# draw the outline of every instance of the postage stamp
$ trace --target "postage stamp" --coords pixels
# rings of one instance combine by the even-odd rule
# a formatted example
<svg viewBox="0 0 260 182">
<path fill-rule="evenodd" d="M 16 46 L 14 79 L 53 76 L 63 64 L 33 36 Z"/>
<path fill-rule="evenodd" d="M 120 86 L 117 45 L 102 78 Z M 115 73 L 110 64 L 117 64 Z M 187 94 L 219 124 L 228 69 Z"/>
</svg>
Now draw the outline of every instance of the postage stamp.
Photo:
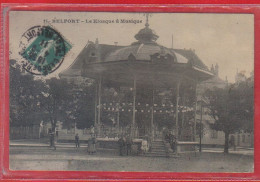
<svg viewBox="0 0 260 182">
<path fill-rule="evenodd" d="M 46 75 L 53 72 L 60 67 L 66 54 L 71 48 L 71 46 L 56 30 L 49 26 L 34 26 L 26 31 L 21 37 L 20 46 L 20 50 L 19 54 L 23 57 L 22 66 L 26 71 L 36 75 Z"/>
</svg>

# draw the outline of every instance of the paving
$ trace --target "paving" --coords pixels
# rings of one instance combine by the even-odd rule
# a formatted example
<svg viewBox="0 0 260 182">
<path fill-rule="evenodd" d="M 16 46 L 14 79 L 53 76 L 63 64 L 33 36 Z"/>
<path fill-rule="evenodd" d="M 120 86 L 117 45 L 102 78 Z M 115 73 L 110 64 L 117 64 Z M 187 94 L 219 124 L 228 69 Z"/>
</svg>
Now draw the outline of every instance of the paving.
<svg viewBox="0 0 260 182">
<path fill-rule="evenodd" d="M 87 152 L 87 145 L 83 144 L 79 149 L 76 149 L 74 143 L 56 143 L 56 151 L 49 147 L 48 143 L 38 143 L 34 141 L 29 142 L 27 141 L 10 141 L 10 168 L 13 170 L 50 170 L 61 171 L 65 170 L 76 171 L 149 171 L 156 172 L 154 171 L 183 172 L 253 172 L 254 168 L 254 159 L 253 154 L 254 150 L 251 148 L 246 149 L 244 148 L 239 148 L 235 151 L 230 150 L 230 154 L 223 154 L 223 148 L 203 148 L 202 152 L 181 153 L 176 157 L 147 157 L 143 154 L 138 156 L 119 156 L 118 151 L 106 149 L 98 149 L 96 154 L 90 155 Z"/>
<path fill-rule="evenodd" d="M 48 147 L 51 146 L 47 143 L 36 143 L 26 142 L 28 143 L 24 142 L 11 142 L 10 141 L 9 146 L 16 147 Z M 55 146 L 58 148 L 76 148 L 74 143 L 55 143 Z M 87 146 L 87 144 L 81 144 L 80 147 L 83 148 L 81 147 L 86 148 Z"/>
<path fill-rule="evenodd" d="M 43 141 L 39 140 L 12 140 L 14 141 L 10 141 L 9 145 L 12 147 L 44 147 L 48 148 L 49 146 L 49 145 L 48 141 L 44 140 Z M 254 154 L 254 148 L 244 147 L 236 147 L 236 150 L 232 149 L 229 149 L 229 153 L 232 154 L 251 155 L 253 156 Z M 203 147 L 201 152 L 218 153 L 223 153 L 223 148 L 215 147 Z M 75 143 L 63 143 L 55 142 L 56 149 L 57 148 L 75 148 Z M 162 146 L 163 145 L 157 142 L 154 146 L 157 149 L 153 150 L 159 155 L 157 150 L 161 150 L 160 149 Z M 87 144 L 83 143 L 81 143 L 80 146 L 82 148 L 87 148 Z"/>
<path fill-rule="evenodd" d="M 44 139 L 46 140 L 14 140 L 10 141 L 9 145 L 12 147 L 44 147 L 48 148 L 50 146 L 48 140 Z M 232 149 L 234 148 L 229 149 L 229 153 L 232 154 L 251 155 L 253 156 L 254 154 L 254 148 L 246 147 L 236 147 L 236 150 Z M 223 153 L 223 148 L 217 147 L 203 147 L 202 150 L 202 152 L 217 153 Z M 67 148 L 76 148 L 75 145 L 76 144 L 72 142 L 70 143 L 63 143 L 55 142 L 56 149 L 57 148 L 62 148 L 66 149 Z M 154 149 L 155 153 L 160 153 L 156 150 L 161 150 L 162 144 L 157 141 L 156 144 L 152 145 L 157 149 Z M 87 148 L 87 144 L 85 143 L 81 143 L 80 146 L 82 148 Z"/>
<path fill-rule="evenodd" d="M 229 153 L 232 154 L 250 155 L 252 155 L 253 157 L 254 153 L 254 148 L 247 148 L 241 147 L 237 147 L 235 151 L 232 147 L 232 149 L 229 149 Z M 204 148 L 203 147 L 202 152 L 218 153 L 223 153 L 223 150 L 225 149 L 221 148 Z"/>
<path fill-rule="evenodd" d="M 89 155 L 85 149 L 85 148 L 76 149 L 70 148 L 59 148 L 56 150 L 46 149 L 46 146 L 43 150 L 35 148 L 15 147 L 10 147 L 10 169 L 15 170 L 28 170 L 73 171 L 133 171 L 164 172 L 253 172 L 254 168 L 254 161 L 253 156 L 245 155 L 237 155 L 231 154 L 225 155 L 222 153 L 211 153 L 183 154 L 176 158 L 158 157 L 132 156 L 119 156 L 118 153 L 114 153 L 111 151 L 99 151 L 95 154 Z"/>
</svg>

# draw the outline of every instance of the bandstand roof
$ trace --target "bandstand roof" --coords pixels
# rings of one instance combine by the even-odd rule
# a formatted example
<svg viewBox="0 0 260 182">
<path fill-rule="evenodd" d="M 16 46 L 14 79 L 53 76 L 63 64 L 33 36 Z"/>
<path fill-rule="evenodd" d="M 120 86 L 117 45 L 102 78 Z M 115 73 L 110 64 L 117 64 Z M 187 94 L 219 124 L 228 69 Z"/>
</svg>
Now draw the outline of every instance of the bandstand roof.
<svg viewBox="0 0 260 182">
<path fill-rule="evenodd" d="M 138 83 L 147 84 L 152 83 L 158 85 L 166 85 L 173 84 L 181 78 L 200 81 L 206 80 L 213 75 L 208 69 L 207 67 L 192 50 L 182 49 L 170 49 L 156 43 L 156 40 L 159 36 L 155 34 L 155 32 L 149 28 L 149 24 L 147 22 L 145 28 L 141 29 L 134 37 L 138 40 L 129 46 L 119 46 L 115 45 L 99 44 L 98 41 L 94 42 L 88 42 L 71 66 L 60 74 L 61 77 L 85 76 L 90 78 L 97 79 L 102 75 L 102 78 L 108 81 L 117 82 L 123 84 L 132 83 L 135 78 Z"/>
</svg>

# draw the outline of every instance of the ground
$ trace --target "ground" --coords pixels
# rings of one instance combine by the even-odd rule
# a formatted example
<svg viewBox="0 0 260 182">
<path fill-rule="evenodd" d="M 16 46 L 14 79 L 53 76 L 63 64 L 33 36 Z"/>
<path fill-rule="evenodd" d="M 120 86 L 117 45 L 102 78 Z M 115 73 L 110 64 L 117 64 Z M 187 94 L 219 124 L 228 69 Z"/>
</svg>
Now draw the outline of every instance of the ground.
<svg viewBox="0 0 260 182">
<path fill-rule="evenodd" d="M 92 155 L 87 154 L 86 146 L 83 146 L 78 150 L 72 146 L 68 147 L 57 147 L 57 150 L 53 150 L 45 146 L 10 146 L 10 169 L 15 170 L 51 170 L 90 171 L 149 171 L 153 172 L 157 171 L 184 172 L 254 172 L 253 162 L 254 164 L 253 155 L 237 154 L 224 154 L 220 152 L 209 152 L 182 154 L 176 158 L 153 157 L 137 156 L 118 156 L 117 151 L 107 150 L 99 150 L 96 154 Z"/>
</svg>

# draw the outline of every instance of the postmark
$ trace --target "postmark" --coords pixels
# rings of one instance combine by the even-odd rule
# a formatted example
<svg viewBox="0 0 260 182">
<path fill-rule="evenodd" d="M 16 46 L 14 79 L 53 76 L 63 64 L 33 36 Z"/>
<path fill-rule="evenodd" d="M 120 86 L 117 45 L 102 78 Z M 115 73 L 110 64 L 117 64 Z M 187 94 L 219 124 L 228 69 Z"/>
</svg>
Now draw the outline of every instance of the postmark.
<svg viewBox="0 0 260 182">
<path fill-rule="evenodd" d="M 70 43 L 63 38 L 61 34 L 50 26 L 34 26 L 27 30 L 22 36 L 20 41 L 19 48 L 20 48 L 19 53 L 22 59 L 22 67 L 28 72 L 35 75 L 47 75 L 53 72 L 59 68 L 63 61 L 66 54 L 72 47 Z"/>
</svg>

